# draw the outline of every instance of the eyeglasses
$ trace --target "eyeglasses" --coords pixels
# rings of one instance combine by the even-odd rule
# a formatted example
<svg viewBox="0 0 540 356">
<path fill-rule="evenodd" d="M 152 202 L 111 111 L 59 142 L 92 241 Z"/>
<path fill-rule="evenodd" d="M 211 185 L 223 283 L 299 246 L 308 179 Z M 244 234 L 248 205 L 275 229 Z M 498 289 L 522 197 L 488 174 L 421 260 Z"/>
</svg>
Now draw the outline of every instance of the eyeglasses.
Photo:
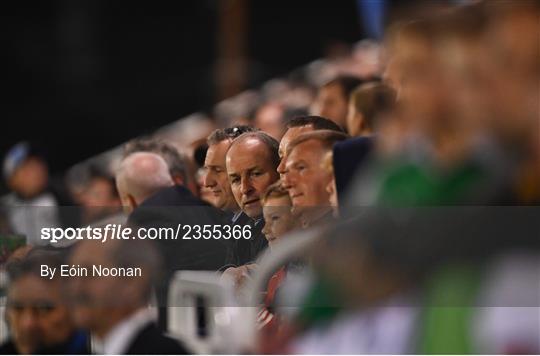
<svg viewBox="0 0 540 356">
<path fill-rule="evenodd" d="M 230 138 L 232 139 L 236 138 L 242 134 L 248 132 L 253 131 L 253 127 L 245 125 L 240 125 L 242 126 L 236 126 L 225 128 L 223 132 Z"/>
</svg>

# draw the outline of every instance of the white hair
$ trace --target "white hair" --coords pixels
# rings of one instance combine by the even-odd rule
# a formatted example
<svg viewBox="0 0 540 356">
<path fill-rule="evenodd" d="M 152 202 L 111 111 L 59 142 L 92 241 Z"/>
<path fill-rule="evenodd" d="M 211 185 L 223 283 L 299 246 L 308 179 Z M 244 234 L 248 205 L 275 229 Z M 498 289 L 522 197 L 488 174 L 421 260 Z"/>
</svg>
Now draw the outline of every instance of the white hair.
<svg viewBox="0 0 540 356">
<path fill-rule="evenodd" d="M 174 184 L 169 172 L 168 165 L 162 157 L 154 153 L 146 152 L 136 152 L 129 155 L 121 162 L 116 175 L 117 188 L 121 197 L 131 195 L 138 205 L 147 198 L 163 188 L 169 187 Z"/>
</svg>

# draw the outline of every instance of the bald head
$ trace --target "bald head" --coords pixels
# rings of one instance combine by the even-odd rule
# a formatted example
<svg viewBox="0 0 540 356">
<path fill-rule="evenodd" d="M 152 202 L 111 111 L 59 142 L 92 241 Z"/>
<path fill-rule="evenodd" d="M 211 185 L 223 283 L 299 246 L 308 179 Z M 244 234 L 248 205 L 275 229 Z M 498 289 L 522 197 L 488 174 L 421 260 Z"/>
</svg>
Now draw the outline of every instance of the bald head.
<svg viewBox="0 0 540 356">
<path fill-rule="evenodd" d="M 126 157 L 121 163 L 116 175 L 117 188 L 124 207 L 130 212 L 142 202 L 149 197 L 161 189 L 172 186 L 174 184 L 170 175 L 168 166 L 162 157 L 156 154 L 148 152 L 136 152 Z"/>
</svg>

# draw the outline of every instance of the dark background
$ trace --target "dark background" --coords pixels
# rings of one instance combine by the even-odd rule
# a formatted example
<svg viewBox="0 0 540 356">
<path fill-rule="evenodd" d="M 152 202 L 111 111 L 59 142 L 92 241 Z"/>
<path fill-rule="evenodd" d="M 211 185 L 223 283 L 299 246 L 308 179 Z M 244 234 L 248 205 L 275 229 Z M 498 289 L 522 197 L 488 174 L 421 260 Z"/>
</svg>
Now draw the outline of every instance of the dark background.
<svg viewBox="0 0 540 356">
<path fill-rule="evenodd" d="M 47 154 L 52 172 L 59 172 L 82 160 L 198 110 L 210 110 L 215 102 L 214 66 L 217 54 L 216 32 L 219 7 L 217 1 L 151 1 L 141 2 L 98 0 L 32 1 L 3 2 L 1 31 L 4 104 L 0 148 L 2 156 L 11 145 L 23 139 L 36 143 Z M 360 39 L 361 27 L 357 18 L 356 2 L 344 0 L 329 2 L 252 0 L 247 2 L 247 22 L 248 86 L 257 86 L 264 80 L 287 72 L 323 55 L 326 46 L 335 39 L 351 43 Z"/>
</svg>

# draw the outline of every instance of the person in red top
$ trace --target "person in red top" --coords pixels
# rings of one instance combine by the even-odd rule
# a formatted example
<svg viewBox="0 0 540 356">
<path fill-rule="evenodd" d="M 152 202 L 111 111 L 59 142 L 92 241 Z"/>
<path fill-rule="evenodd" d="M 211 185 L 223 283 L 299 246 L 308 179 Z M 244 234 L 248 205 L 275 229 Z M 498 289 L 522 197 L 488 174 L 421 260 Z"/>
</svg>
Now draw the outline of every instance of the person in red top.
<svg viewBox="0 0 540 356">
<path fill-rule="evenodd" d="M 297 221 L 292 213 L 292 203 L 286 188 L 285 190 L 279 181 L 269 186 L 262 198 L 263 210 L 265 225 L 262 231 L 267 239 L 270 249 L 287 233 L 294 229 L 299 227 Z M 278 327 L 276 317 L 272 311 L 276 292 L 286 276 L 286 266 L 282 266 L 270 279 L 268 283 L 263 307 L 259 313 L 258 318 L 258 329 L 273 329 Z"/>
</svg>

